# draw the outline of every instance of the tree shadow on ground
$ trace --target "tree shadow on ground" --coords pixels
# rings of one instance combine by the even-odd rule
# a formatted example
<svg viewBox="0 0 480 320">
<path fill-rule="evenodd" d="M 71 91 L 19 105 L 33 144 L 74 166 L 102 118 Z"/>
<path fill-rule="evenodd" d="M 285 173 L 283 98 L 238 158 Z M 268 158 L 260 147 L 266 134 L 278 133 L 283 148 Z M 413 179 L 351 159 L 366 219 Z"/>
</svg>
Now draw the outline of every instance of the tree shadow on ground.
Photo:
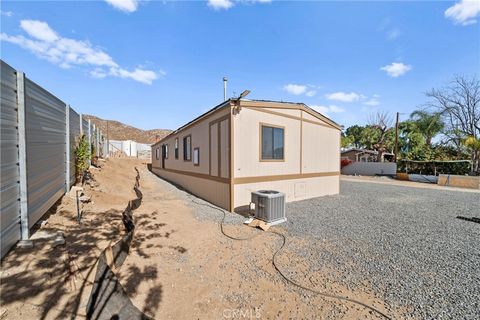
<svg viewBox="0 0 480 320">
<path fill-rule="evenodd" d="M 2 269 L 10 272 L 4 272 L 1 279 L 1 295 L 0 299 L 2 306 L 19 301 L 34 301 L 36 305 L 41 306 L 40 319 L 46 319 L 51 309 L 57 309 L 66 296 L 79 296 L 79 292 L 85 287 L 88 277 L 96 262 L 101 251 L 99 247 L 102 243 L 115 240 L 121 231 L 112 227 L 112 224 L 121 224 L 121 212 L 117 210 L 110 210 L 101 214 L 97 213 L 86 212 L 82 223 L 78 224 L 75 217 L 68 211 L 62 210 L 56 213 L 63 218 L 75 222 L 69 224 L 63 231 L 66 244 L 53 247 L 53 238 L 34 240 L 34 245 L 32 249 L 15 248 L 2 262 Z M 63 313 L 74 314 L 78 313 L 78 305 L 69 302 Z M 59 229 L 47 225 L 40 229 L 46 233 L 56 234 Z M 101 215 L 101 219 L 95 218 Z"/>
</svg>

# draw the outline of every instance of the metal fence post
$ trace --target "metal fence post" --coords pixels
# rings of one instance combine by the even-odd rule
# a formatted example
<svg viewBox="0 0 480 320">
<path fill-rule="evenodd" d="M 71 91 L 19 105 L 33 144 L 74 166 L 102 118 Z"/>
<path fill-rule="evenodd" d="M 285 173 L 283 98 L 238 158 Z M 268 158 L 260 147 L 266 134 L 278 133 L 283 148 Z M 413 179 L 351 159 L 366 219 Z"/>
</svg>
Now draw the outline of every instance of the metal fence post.
<svg viewBox="0 0 480 320">
<path fill-rule="evenodd" d="M 89 161 L 89 167 L 91 164 L 91 157 L 92 159 L 91 151 L 92 153 L 91 146 L 91 121 L 92 120 L 88 119 L 88 134 L 89 150 L 89 155 L 90 153 Z"/>
<path fill-rule="evenodd" d="M 26 127 L 25 123 L 26 119 L 25 90 L 25 75 L 22 71 L 17 71 L 17 100 L 18 112 L 18 131 L 19 153 L 19 163 L 20 185 L 20 211 L 21 233 L 21 240 L 29 240 L 29 228 L 28 205 L 27 178 L 26 149 Z"/>
<path fill-rule="evenodd" d="M 92 124 L 93 131 L 92 132 L 92 140 L 93 146 L 95 149 L 95 154 L 91 155 L 94 157 L 97 156 L 97 126 L 94 125 L 96 124 Z"/>
<path fill-rule="evenodd" d="M 80 136 L 84 135 L 85 133 L 83 131 L 83 115 L 81 114 L 79 114 L 80 130 Z"/>
<path fill-rule="evenodd" d="M 96 155 L 98 158 L 100 150 L 99 149 L 99 132 L 100 132 L 99 128 L 97 128 L 96 133 Z"/>
<path fill-rule="evenodd" d="M 70 114 L 70 106 L 66 104 L 66 156 L 65 160 L 66 165 L 65 176 L 66 193 L 68 193 L 70 189 L 70 160 L 71 162 L 70 155 L 70 126 L 69 122 Z"/>
</svg>

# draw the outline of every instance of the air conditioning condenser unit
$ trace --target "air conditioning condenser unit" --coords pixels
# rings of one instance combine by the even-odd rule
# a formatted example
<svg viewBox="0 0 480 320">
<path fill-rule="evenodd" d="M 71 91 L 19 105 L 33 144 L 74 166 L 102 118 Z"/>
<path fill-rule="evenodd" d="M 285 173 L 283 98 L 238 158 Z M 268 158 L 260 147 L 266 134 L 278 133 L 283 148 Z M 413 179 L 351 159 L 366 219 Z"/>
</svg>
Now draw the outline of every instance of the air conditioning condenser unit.
<svg viewBox="0 0 480 320">
<path fill-rule="evenodd" d="M 281 192 L 272 190 L 259 190 L 251 193 L 251 201 L 255 206 L 255 213 L 254 218 L 264 221 L 270 225 L 278 224 L 286 221 L 285 206 L 285 194 Z"/>
</svg>

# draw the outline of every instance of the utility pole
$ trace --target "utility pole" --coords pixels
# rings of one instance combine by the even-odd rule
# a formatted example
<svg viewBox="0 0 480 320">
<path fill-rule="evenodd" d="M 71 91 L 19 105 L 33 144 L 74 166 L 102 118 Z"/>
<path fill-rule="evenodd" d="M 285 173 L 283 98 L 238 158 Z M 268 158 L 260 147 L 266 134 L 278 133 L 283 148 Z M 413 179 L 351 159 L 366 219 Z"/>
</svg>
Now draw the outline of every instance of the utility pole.
<svg viewBox="0 0 480 320">
<path fill-rule="evenodd" d="M 398 151 L 398 138 L 399 120 L 399 112 L 397 112 L 396 115 L 395 135 L 395 152 L 394 157 L 395 163 L 397 163 Z"/>
</svg>

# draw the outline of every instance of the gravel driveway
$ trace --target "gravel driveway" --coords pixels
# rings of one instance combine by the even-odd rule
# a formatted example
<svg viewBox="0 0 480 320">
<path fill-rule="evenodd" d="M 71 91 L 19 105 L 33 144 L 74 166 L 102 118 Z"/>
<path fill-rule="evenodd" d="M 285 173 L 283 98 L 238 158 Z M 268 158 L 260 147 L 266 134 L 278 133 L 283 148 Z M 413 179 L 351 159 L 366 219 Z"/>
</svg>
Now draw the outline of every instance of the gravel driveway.
<svg viewBox="0 0 480 320">
<path fill-rule="evenodd" d="M 290 234 L 307 239 L 311 244 L 290 249 L 307 259 L 311 265 L 311 270 L 329 270 L 330 276 L 352 289 L 366 284 L 373 288 L 374 292 L 393 307 L 407 310 L 407 315 L 424 319 L 480 319 L 480 224 L 456 219 L 457 215 L 480 217 L 480 193 L 472 193 L 424 189 L 363 182 L 341 181 L 341 195 L 323 197 L 286 204 L 288 221 L 285 226 Z"/>
</svg>

